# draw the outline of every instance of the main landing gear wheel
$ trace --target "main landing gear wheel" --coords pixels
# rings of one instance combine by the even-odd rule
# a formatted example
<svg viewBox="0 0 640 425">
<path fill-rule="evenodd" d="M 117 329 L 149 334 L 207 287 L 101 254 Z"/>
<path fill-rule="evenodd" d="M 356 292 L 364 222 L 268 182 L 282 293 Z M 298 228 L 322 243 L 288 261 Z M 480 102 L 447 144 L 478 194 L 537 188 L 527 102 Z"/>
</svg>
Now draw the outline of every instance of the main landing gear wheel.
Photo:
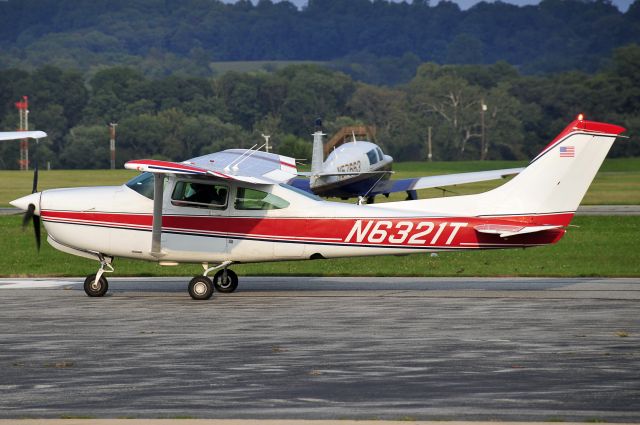
<svg viewBox="0 0 640 425">
<path fill-rule="evenodd" d="M 208 277 L 204 276 L 196 276 L 189 282 L 188 287 L 188 291 L 193 300 L 205 300 L 210 299 L 214 291 L 214 287 L 212 281 Z"/>
<path fill-rule="evenodd" d="M 213 282 L 216 290 L 222 293 L 232 293 L 237 289 L 238 285 L 238 277 L 236 273 L 229 269 L 226 269 L 226 282 L 224 278 L 225 270 L 220 270 L 214 275 Z"/>
<path fill-rule="evenodd" d="M 85 293 L 90 297 L 101 297 L 105 295 L 108 290 L 108 283 L 107 279 L 102 275 L 97 282 L 96 279 L 97 274 L 91 274 L 85 279 L 84 286 Z"/>
</svg>

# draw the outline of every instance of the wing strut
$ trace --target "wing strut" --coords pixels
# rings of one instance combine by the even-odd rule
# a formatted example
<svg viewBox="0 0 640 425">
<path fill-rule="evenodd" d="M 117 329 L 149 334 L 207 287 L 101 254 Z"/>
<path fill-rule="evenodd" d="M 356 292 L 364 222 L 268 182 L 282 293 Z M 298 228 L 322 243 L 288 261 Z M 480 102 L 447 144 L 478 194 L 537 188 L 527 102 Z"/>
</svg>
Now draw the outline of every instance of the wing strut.
<svg viewBox="0 0 640 425">
<path fill-rule="evenodd" d="M 154 203 L 153 210 L 152 233 L 151 255 L 157 258 L 160 258 L 167 254 L 162 252 L 161 240 L 162 230 L 162 214 L 163 194 L 165 173 L 154 173 Z"/>
</svg>

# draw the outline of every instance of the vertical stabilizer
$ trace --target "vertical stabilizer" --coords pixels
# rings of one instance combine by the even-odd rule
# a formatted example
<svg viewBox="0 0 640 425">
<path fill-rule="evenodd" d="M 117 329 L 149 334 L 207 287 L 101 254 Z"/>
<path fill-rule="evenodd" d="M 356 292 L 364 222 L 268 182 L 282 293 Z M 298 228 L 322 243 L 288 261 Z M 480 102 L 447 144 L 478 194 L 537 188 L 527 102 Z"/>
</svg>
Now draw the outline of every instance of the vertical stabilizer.
<svg viewBox="0 0 640 425">
<path fill-rule="evenodd" d="M 323 142 L 323 136 L 326 136 L 321 130 L 317 130 L 317 131 L 313 133 L 313 145 L 311 167 L 311 177 L 310 182 L 312 187 L 317 179 L 317 175 L 321 173 L 323 168 L 324 159 Z"/>
<path fill-rule="evenodd" d="M 626 129 L 610 124 L 582 120 L 582 116 L 570 124 L 519 174 L 506 184 L 486 193 L 487 209 L 493 209 L 499 212 L 527 214 L 540 213 L 575 212 L 617 136 Z"/>
</svg>

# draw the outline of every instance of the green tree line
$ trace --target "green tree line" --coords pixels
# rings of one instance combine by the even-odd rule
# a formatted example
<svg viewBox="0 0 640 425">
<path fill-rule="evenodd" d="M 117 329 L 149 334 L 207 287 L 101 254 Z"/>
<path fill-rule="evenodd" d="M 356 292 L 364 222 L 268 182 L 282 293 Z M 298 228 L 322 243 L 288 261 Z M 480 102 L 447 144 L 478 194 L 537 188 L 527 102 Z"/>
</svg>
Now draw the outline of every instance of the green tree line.
<svg viewBox="0 0 640 425">
<path fill-rule="evenodd" d="M 537 76 L 524 75 L 515 67 L 504 62 L 487 65 L 440 65 L 430 62 L 421 64 L 408 83 L 391 87 L 362 83 L 341 72 L 314 65 L 292 65 L 279 70 L 248 73 L 229 72 L 215 78 L 179 76 L 151 78 L 132 68 L 116 67 L 102 69 L 87 80 L 81 72 L 46 66 L 30 71 L 11 69 L 0 71 L 0 128 L 5 131 L 17 129 L 19 115 L 13 104 L 27 94 L 30 102 L 30 128 L 47 131 L 49 137 L 32 148 L 41 162 L 47 161 L 55 168 L 108 168 L 108 123 L 117 122 L 118 167 L 130 159 L 148 157 L 172 160 L 181 160 L 227 148 L 248 147 L 261 142 L 261 133 L 269 134 L 277 152 L 299 158 L 309 158 L 315 117 L 322 117 L 329 135 L 345 125 L 364 124 L 377 127 L 376 141 L 398 161 L 426 159 L 426 137 L 431 127 L 434 159 L 439 160 L 497 159 L 530 159 L 580 112 L 591 119 L 615 123 L 627 127 L 632 140 L 616 144 L 612 156 L 640 156 L 640 146 L 636 137 L 640 131 L 640 46 L 633 44 L 615 50 L 606 67 L 594 74 L 574 71 Z M 0 168 L 17 168 L 18 143 L 6 142 L 0 145 Z"/>
<path fill-rule="evenodd" d="M 491 64 L 502 59 L 516 66 L 525 74 L 565 71 L 575 69 L 594 72 L 605 63 L 613 48 L 640 41 L 640 0 L 636 0 L 624 14 L 607 0 L 542 0 L 538 5 L 521 7 L 501 2 L 481 3 L 463 12 L 455 3 L 443 1 L 432 7 L 427 0 L 396 2 L 381 0 L 309 0 L 308 5 L 300 10 L 287 1 L 243 0 L 230 4 L 217 0 L 5 0 L 0 2 L 0 66 L 34 69 L 44 65 L 94 72 L 104 66 L 123 65 L 142 70 L 145 75 L 159 77 L 177 73 L 194 76 L 211 76 L 213 61 L 288 60 L 330 61 L 339 69 L 365 82 L 390 84 L 409 81 L 421 62 L 456 64 Z"/>
</svg>

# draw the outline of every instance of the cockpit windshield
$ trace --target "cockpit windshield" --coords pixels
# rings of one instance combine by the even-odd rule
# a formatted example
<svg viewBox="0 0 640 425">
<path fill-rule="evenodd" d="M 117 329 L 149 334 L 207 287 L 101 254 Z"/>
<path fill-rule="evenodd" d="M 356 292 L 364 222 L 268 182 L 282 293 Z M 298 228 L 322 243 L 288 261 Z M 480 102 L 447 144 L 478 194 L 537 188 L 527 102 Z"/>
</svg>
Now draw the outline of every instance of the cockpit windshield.
<svg viewBox="0 0 640 425">
<path fill-rule="evenodd" d="M 130 180 L 126 183 L 126 186 L 137 192 L 142 195 L 152 200 L 154 199 L 154 177 L 152 173 L 148 172 L 144 172 Z"/>
<path fill-rule="evenodd" d="M 370 165 L 372 165 L 376 164 L 379 160 L 378 161 L 378 156 L 375 149 L 370 149 L 372 150 L 368 151 L 366 155 L 368 156 L 369 161 Z"/>
</svg>

